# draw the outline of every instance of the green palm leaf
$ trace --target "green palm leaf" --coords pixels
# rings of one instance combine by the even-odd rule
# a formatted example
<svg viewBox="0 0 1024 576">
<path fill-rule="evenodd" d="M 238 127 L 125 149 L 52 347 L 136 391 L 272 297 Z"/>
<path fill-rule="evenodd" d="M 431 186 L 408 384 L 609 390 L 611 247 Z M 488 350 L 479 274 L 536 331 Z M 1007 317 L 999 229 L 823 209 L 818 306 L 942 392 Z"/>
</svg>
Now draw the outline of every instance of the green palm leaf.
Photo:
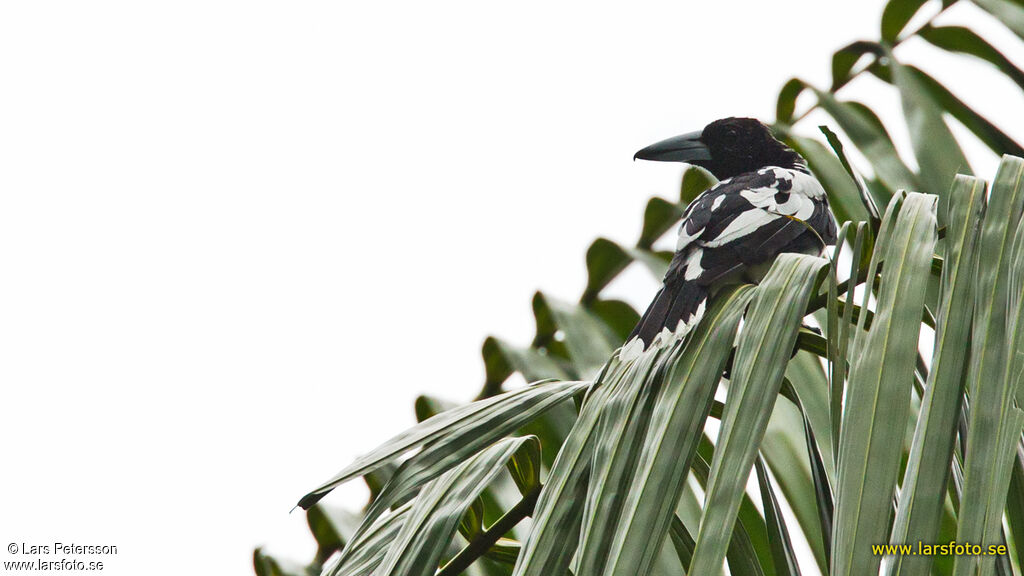
<svg viewBox="0 0 1024 576">
<path fill-rule="evenodd" d="M 972 353 L 968 375 L 969 418 L 964 486 L 957 532 L 958 541 L 976 544 L 995 544 L 1001 521 L 1016 441 L 1020 434 L 1020 413 L 1013 406 L 1017 391 L 1007 374 L 1008 356 L 1008 307 L 1010 302 L 1012 251 L 1017 226 L 1024 211 L 1024 160 L 1004 156 L 992 187 L 987 214 L 981 230 L 980 245 L 985 257 L 979 260 L 976 289 L 978 293 Z M 992 558 L 959 557 L 954 565 L 957 576 L 976 573 L 989 574 L 993 568 Z"/>
<path fill-rule="evenodd" d="M 922 402 L 902 487 L 897 515 L 890 541 L 894 544 L 914 544 L 918 542 L 934 542 L 938 535 L 946 493 L 948 474 L 951 465 L 963 390 L 967 348 L 963 344 L 968 341 L 973 313 L 974 284 L 978 253 L 977 239 L 985 204 L 985 182 L 961 175 L 956 181 L 951 192 L 942 283 L 942 293 L 935 344 L 926 392 Z M 884 565 L 885 576 L 928 574 L 932 561 L 932 556 L 888 556 Z"/>
<path fill-rule="evenodd" d="M 607 492 L 596 495 L 605 507 L 594 506 L 592 520 L 595 527 L 584 542 L 581 552 L 581 567 L 605 574 L 646 574 L 663 543 L 692 458 L 699 441 L 714 392 L 729 352 L 740 316 L 751 296 L 746 286 L 719 297 L 720 305 L 712 307 L 706 321 L 686 344 L 680 356 L 659 367 L 668 373 L 647 383 L 657 391 L 649 417 L 639 422 L 643 427 L 642 436 L 633 448 L 636 456 L 606 463 L 607 468 L 619 468 L 627 480 L 621 492 Z"/>
<path fill-rule="evenodd" d="M 494 480 L 505 468 L 506 462 L 529 443 L 537 443 L 535 436 L 503 440 L 467 460 L 424 486 L 406 514 L 400 530 L 396 534 L 379 566 L 374 573 L 381 576 L 425 576 L 434 574 L 442 555 L 455 532 L 459 519 L 484 488 Z"/>
<path fill-rule="evenodd" d="M 515 575 L 561 573 L 567 568 L 576 546 L 576 539 L 568 535 L 576 526 L 583 530 L 580 562 L 584 570 L 605 570 L 596 566 L 609 558 L 606 546 L 625 541 L 629 534 L 616 535 L 614 518 L 620 518 L 622 502 L 616 495 L 631 478 L 647 434 L 648 416 L 654 412 L 654 435 L 663 434 L 666 429 L 693 434 L 690 440 L 674 446 L 674 451 L 661 453 L 654 444 L 646 454 L 641 474 L 660 474 L 675 479 L 675 494 L 659 501 L 643 489 L 627 501 L 648 515 L 658 514 L 649 520 L 659 526 L 660 534 L 645 535 L 656 544 L 635 550 L 648 566 L 664 540 L 687 466 L 679 466 L 678 460 L 691 458 L 710 407 L 713 389 L 729 351 L 736 324 L 749 296 L 742 288 L 717 298 L 698 327 L 685 341 L 669 350 L 653 351 L 625 364 L 614 359 L 588 399 L 555 464 L 539 498 L 533 530 L 524 545 L 516 568 Z M 673 483 L 662 485 L 647 484 L 648 490 L 673 490 Z M 694 400 L 694 404 L 680 404 L 680 400 Z M 692 406 L 704 406 L 695 412 Z"/>
<path fill-rule="evenodd" d="M 910 382 L 913 376 L 925 289 L 936 239 L 935 196 L 910 193 L 897 213 L 893 209 L 900 199 L 895 196 L 885 218 L 893 222 L 891 232 L 885 233 L 888 224 L 883 220 L 881 235 L 875 249 L 876 257 L 884 261 L 876 314 L 869 330 L 860 334 L 854 350 L 841 430 L 831 571 L 832 576 L 851 576 L 878 572 L 879 557 L 872 555 L 871 545 L 886 541 L 892 502 L 902 452 L 904 428 L 910 409 Z"/>
<path fill-rule="evenodd" d="M 412 487 L 439 474 L 455 463 L 514 431 L 540 414 L 589 386 L 588 382 L 547 382 L 537 384 L 443 412 L 396 436 L 368 454 L 358 459 L 329 480 L 302 498 L 298 505 L 307 509 L 337 486 L 351 479 L 368 473 L 394 460 L 409 451 L 430 444 L 404 465 L 401 477 L 392 480 L 392 500 L 396 501 L 407 495 Z"/>
<path fill-rule="evenodd" d="M 691 568 L 693 574 L 717 573 L 722 563 L 745 486 L 782 380 L 787 359 L 791 355 L 798 331 L 817 278 L 826 265 L 824 260 L 799 255 L 783 254 L 776 260 L 765 279 L 759 286 L 738 344 L 726 409 L 718 439 Z"/>
</svg>

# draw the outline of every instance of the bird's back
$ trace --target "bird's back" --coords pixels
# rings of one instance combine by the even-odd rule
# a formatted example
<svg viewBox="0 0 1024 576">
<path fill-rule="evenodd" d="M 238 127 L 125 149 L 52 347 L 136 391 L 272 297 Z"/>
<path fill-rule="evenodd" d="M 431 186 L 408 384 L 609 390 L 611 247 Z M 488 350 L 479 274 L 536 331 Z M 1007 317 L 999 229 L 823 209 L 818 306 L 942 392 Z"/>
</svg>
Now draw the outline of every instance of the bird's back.
<svg viewBox="0 0 1024 576">
<path fill-rule="evenodd" d="M 836 242 L 836 223 L 821 185 L 804 165 L 791 168 L 768 166 L 721 181 L 696 198 L 684 212 L 676 250 L 665 277 L 663 286 L 634 330 L 620 357 L 633 356 L 653 345 L 661 345 L 688 332 L 703 316 L 708 297 L 723 286 L 739 282 L 758 282 L 779 253 L 792 252 L 820 255 L 825 247 Z"/>
</svg>

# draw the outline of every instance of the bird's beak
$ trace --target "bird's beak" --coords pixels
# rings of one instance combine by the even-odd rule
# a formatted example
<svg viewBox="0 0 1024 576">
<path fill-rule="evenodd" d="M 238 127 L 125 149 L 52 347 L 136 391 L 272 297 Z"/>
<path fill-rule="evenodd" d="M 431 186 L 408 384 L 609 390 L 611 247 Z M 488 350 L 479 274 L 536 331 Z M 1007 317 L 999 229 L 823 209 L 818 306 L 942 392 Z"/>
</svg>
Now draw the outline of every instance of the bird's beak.
<svg viewBox="0 0 1024 576">
<path fill-rule="evenodd" d="M 656 161 L 667 161 L 693 163 L 697 161 L 706 161 L 712 159 L 709 148 L 700 140 L 701 132 L 697 131 L 663 140 L 642 149 L 634 155 L 634 159 L 640 159 Z"/>
</svg>

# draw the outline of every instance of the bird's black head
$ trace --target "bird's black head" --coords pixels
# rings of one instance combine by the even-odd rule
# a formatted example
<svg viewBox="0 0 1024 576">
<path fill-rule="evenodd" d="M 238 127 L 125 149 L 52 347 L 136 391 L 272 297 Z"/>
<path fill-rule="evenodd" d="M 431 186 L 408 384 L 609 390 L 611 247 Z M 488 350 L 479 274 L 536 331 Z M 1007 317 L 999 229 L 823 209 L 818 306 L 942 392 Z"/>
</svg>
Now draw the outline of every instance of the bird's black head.
<svg viewBox="0 0 1024 576">
<path fill-rule="evenodd" d="M 720 180 L 769 166 L 792 168 L 805 164 L 803 158 L 775 138 L 767 126 L 755 119 L 730 117 L 712 122 L 701 131 L 686 134 L 658 142 L 639 151 L 634 157 L 647 160 L 684 162 L 705 168 Z"/>
</svg>

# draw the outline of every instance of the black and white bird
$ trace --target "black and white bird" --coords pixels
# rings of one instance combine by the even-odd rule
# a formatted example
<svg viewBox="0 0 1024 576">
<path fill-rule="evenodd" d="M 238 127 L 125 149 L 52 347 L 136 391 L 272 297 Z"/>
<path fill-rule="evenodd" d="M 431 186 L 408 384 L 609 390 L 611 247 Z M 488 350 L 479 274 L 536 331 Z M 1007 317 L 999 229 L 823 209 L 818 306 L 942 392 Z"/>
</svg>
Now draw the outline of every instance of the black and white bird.
<svg viewBox="0 0 1024 576">
<path fill-rule="evenodd" d="M 753 118 L 727 118 L 710 123 L 703 130 L 663 140 L 637 152 L 634 159 L 683 162 L 707 169 L 720 181 L 697 197 L 685 210 L 675 252 L 661 288 L 635 328 L 620 353 L 620 359 L 634 358 L 646 350 L 662 346 L 686 334 L 703 317 L 709 297 L 721 286 L 739 282 L 758 282 L 779 253 L 791 252 L 819 255 L 836 241 L 836 223 L 823 188 L 800 155 L 777 140 L 763 123 Z"/>
</svg>

